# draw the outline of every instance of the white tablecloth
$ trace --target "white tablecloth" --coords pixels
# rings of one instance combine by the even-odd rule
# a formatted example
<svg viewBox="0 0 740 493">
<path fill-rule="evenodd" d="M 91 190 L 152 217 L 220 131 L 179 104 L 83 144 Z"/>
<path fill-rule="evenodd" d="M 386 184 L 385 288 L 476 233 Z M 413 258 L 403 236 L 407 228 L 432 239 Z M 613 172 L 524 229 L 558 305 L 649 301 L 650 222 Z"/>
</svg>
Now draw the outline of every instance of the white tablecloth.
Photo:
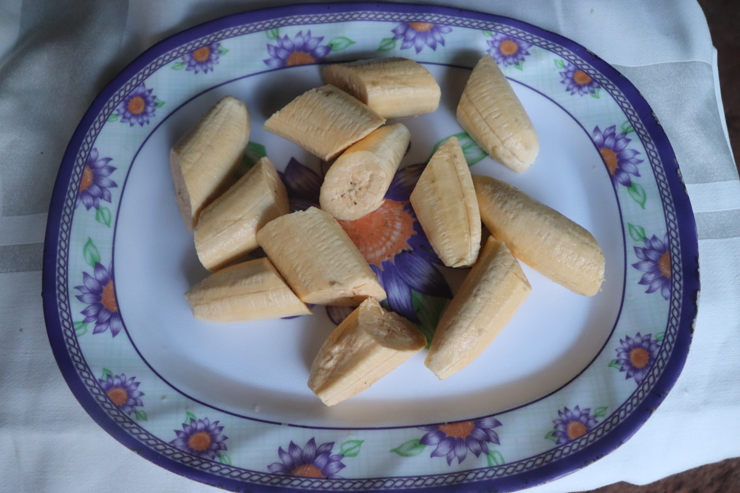
<svg viewBox="0 0 740 493">
<path fill-rule="evenodd" d="M 230 13 L 263 6 L 269 2 L 107 1 L 80 0 L 47 2 L 0 0 L 0 287 L 0 490 L 10 492 L 76 491 L 81 492 L 203 492 L 216 490 L 166 471 L 131 452 L 99 428 L 76 401 L 57 368 L 48 343 L 41 307 L 41 263 L 43 236 L 51 190 L 66 143 L 93 97 L 124 65 L 152 43 L 185 28 Z M 675 149 L 695 213 L 698 227 L 702 291 L 692 346 L 684 370 L 672 391 L 644 426 L 618 450 L 579 471 L 531 491 L 564 491 L 594 488 L 620 480 L 643 484 L 692 467 L 740 455 L 740 308 L 740 184 L 727 141 L 717 80 L 716 57 L 702 11 L 693 1 L 536 1 L 467 1 L 468 8 L 514 17 L 556 32 L 581 43 L 613 65 L 638 87 L 661 121 Z"/>
</svg>

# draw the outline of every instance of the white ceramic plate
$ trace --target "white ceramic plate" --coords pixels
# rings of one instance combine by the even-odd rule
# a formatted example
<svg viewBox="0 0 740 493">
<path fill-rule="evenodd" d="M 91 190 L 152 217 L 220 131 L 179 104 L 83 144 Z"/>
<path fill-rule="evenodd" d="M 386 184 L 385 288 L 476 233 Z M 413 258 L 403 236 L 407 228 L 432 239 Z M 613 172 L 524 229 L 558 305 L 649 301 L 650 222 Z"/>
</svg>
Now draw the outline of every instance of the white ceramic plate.
<svg viewBox="0 0 740 493">
<path fill-rule="evenodd" d="M 230 489 L 280 486 L 289 489 L 393 489 L 465 486 L 474 489 L 516 489 L 574 470 L 612 450 L 640 426 L 675 381 L 687 353 L 698 285 L 696 233 L 692 214 L 669 143 L 645 101 L 626 79 L 577 43 L 511 19 L 437 7 L 390 4 L 319 4 L 250 12 L 207 23 L 167 39 L 141 55 L 97 97 L 75 133 L 60 168 L 49 217 L 44 274 L 44 303 L 50 340 L 61 369 L 77 398 L 102 427 L 136 452 L 176 472 Z M 343 313 L 315 306 L 311 317 L 248 323 L 217 324 L 195 321 L 182 294 L 205 275 L 176 207 L 167 150 L 220 98 L 229 94 L 246 101 L 252 122 L 245 166 L 266 152 L 280 171 L 297 209 L 316 202 L 324 165 L 299 148 L 261 129 L 264 119 L 299 93 L 321 84 L 320 64 L 379 56 L 405 56 L 421 62 L 433 73 L 442 88 L 443 100 L 435 114 L 400 119 L 412 132 L 411 147 L 382 207 L 374 214 L 345 226 L 386 287 L 390 307 L 412 319 L 430 337 L 440 312 L 465 273 L 439 266 L 408 203 L 408 194 L 436 143 L 454 134 L 461 139 L 472 172 L 504 179 L 592 231 L 606 257 L 606 280 L 600 293 L 590 298 L 575 295 L 524 266 L 534 290 L 514 319 L 479 359 L 450 379 L 440 382 L 424 366 L 422 352 L 362 394 L 329 410 L 305 386 L 311 359 Z M 489 52 L 502 67 L 536 127 L 542 148 L 534 166 L 518 175 L 489 158 L 460 130 L 453 113 L 472 64 Z"/>
</svg>

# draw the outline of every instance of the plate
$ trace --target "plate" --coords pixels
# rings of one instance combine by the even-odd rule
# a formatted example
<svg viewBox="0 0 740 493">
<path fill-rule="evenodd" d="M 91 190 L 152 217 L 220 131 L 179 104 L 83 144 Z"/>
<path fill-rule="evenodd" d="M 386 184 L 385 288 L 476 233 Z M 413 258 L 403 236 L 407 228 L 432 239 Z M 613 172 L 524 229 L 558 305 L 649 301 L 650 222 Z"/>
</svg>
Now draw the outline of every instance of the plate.
<svg viewBox="0 0 740 493">
<path fill-rule="evenodd" d="M 44 261 L 43 296 L 48 334 L 57 362 L 75 396 L 101 427 L 140 455 L 179 474 L 228 489 L 389 490 L 426 487 L 510 490 L 543 482 L 588 464 L 622 444 L 649 416 L 676 380 L 688 352 L 698 289 L 697 241 L 693 215 L 671 146 L 649 106 L 630 82 L 586 49 L 565 38 L 513 19 L 449 8 L 396 4 L 317 4 L 261 10 L 227 17 L 179 33 L 147 50 L 108 85 L 94 101 L 73 136 L 60 166 L 49 214 Z M 325 165 L 295 146 L 262 130 L 262 121 L 296 95 L 321 83 L 320 64 L 385 56 L 405 56 L 423 63 L 437 78 L 444 95 L 439 109 L 431 115 L 400 119 L 412 132 L 411 146 L 381 208 L 367 217 L 344 225 L 386 287 L 390 307 L 412 319 L 427 336 L 466 272 L 443 268 L 432 254 L 407 198 L 436 143 L 457 134 L 473 174 L 496 175 L 590 229 L 604 250 L 607 276 L 602 290 L 592 298 L 577 296 L 524 266 L 534 292 L 504 331 L 476 362 L 446 381 L 439 381 L 424 367 L 421 353 L 365 392 L 333 408 L 326 408 L 306 388 L 309 364 L 324 338 L 347 312 L 315 306 L 312 316 L 251 323 L 218 324 L 195 321 L 182 294 L 205 275 L 177 210 L 168 163 L 168 150 L 219 98 L 230 94 L 247 102 L 251 120 L 250 144 L 239 169 L 243 170 L 267 153 L 280 171 L 296 209 L 315 203 Z M 540 137 L 541 153 L 530 170 L 518 175 L 487 157 L 455 122 L 454 111 L 471 66 L 486 52 L 498 62 L 529 114 Z"/>
</svg>

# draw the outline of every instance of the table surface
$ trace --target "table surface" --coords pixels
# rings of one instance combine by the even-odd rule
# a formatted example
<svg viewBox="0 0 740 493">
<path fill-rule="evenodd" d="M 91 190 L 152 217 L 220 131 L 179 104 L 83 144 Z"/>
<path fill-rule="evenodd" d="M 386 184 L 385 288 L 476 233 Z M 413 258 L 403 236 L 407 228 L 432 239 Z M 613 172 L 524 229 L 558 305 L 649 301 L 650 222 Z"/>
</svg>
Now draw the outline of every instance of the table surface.
<svg viewBox="0 0 740 493">
<path fill-rule="evenodd" d="M 79 0 L 71 10 L 63 1 L 41 6 L 33 2 L 0 0 L 0 171 L 0 275 L 0 440 L 6 453 L 0 464 L 0 491 L 149 491 L 205 492 L 217 490 L 176 475 L 142 459 L 98 428 L 72 396 L 54 362 L 46 335 L 40 297 L 43 236 L 51 190 L 66 143 L 94 95 L 135 56 L 156 41 L 188 27 L 227 14 L 264 6 L 268 3 L 144 1 L 99 2 Z M 554 1 L 467 1 L 467 8 L 518 18 L 576 40 L 613 65 L 636 85 L 655 111 L 675 149 L 697 220 L 702 288 L 693 342 L 684 370 L 667 398 L 643 427 L 615 452 L 575 473 L 536 488 L 531 491 L 563 491 L 593 488 L 618 481 L 644 484 L 679 471 L 740 455 L 740 390 L 736 383 L 740 368 L 740 185 L 729 145 L 718 88 L 716 56 L 700 6 L 692 1 L 620 2 L 570 2 L 567 9 Z"/>
</svg>

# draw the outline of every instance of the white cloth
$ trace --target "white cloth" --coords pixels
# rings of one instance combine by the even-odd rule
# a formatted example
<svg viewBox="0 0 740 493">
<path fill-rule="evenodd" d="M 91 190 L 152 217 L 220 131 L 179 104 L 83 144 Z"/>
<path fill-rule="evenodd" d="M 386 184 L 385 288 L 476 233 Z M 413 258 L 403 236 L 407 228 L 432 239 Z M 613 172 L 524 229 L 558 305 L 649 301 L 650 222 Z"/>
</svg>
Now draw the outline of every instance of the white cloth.
<svg viewBox="0 0 740 493">
<path fill-rule="evenodd" d="M 136 55 L 156 41 L 185 28 L 230 13 L 265 6 L 268 2 L 241 3 L 222 0 L 207 2 L 162 1 L 96 2 L 90 0 L 47 2 L 0 0 L 0 265 L 0 492 L 103 491 L 203 492 L 216 490 L 162 469 L 125 448 L 95 424 L 73 397 L 56 366 L 46 335 L 40 299 L 43 230 L 52 187 L 66 143 L 94 95 Z M 466 8 L 509 16 L 541 26 L 579 42 L 615 66 L 639 88 L 662 123 L 675 150 L 694 209 L 698 227 L 702 289 L 692 346 L 684 370 L 670 394 L 641 429 L 616 451 L 581 470 L 530 491 L 567 491 L 594 488 L 619 481 L 644 484 L 689 468 L 740 455 L 740 387 L 736 384 L 740 363 L 740 186 L 726 136 L 721 101 L 717 98 L 716 55 L 701 8 L 690 0 L 591 2 L 469 0 Z"/>
</svg>

